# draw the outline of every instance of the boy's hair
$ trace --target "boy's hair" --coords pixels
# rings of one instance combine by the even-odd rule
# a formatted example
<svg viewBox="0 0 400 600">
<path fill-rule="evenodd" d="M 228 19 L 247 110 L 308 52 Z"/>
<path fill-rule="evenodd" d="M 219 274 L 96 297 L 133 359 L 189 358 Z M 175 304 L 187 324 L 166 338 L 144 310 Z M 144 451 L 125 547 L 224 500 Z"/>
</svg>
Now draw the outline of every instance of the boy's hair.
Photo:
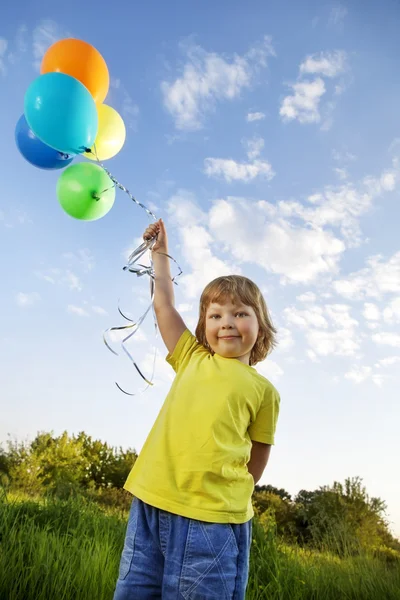
<svg viewBox="0 0 400 600">
<path fill-rule="evenodd" d="M 234 302 L 239 299 L 244 304 L 253 308 L 257 318 L 259 326 L 259 333 L 258 338 L 250 354 L 249 364 L 252 366 L 265 359 L 276 344 L 276 335 L 277 331 L 274 327 L 263 296 L 257 285 L 249 279 L 245 277 L 237 275 L 221 276 L 215 279 L 208 284 L 203 291 L 200 300 L 199 320 L 195 331 L 198 341 L 209 349 L 209 345 L 206 338 L 206 313 L 209 306 L 213 301 L 219 303 L 229 298 Z"/>
</svg>

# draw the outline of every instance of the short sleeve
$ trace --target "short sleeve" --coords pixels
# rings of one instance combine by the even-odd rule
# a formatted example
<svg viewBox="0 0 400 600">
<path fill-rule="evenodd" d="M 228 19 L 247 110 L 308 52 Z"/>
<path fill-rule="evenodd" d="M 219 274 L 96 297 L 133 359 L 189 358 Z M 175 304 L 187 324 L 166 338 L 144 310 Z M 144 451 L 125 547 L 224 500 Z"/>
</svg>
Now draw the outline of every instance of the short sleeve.
<svg viewBox="0 0 400 600">
<path fill-rule="evenodd" d="M 248 428 L 248 432 L 251 440 L 267 444 L 274 444 L 275 431 L 279 413 L 280 405 L 280 398 L 279 394 L 275 388 L 272 386 L 268 388 L 265 393 L 262 402 L 255 419 Z"/>
<path fill-rule="evenodd" d="M 189 359 L 196 350 L 200 345 L 197 341 L 195 337 L 187 328 L 182 334 L 177 343 L 172 353 L 168 353 L 166 360 L 172 367 L 176 373 Z"/>
</svg>

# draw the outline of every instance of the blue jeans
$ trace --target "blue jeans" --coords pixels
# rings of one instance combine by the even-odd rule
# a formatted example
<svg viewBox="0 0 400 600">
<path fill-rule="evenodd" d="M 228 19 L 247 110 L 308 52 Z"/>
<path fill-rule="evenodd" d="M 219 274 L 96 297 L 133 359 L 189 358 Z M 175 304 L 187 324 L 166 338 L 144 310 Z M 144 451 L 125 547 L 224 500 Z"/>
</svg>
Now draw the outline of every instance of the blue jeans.
<svg viewBox="0 0 400 600">
<path fill-rule="evenodd" d="M 211 523 L 190 519 L 155 508 L 135 498 L 132 503 L 120 565 L 114 600 L 230 600 L 244 600 L 248 577 L 250 548 L 252 535 L 252 520 L 242 524 L 229 524 Z"/>
</svg>

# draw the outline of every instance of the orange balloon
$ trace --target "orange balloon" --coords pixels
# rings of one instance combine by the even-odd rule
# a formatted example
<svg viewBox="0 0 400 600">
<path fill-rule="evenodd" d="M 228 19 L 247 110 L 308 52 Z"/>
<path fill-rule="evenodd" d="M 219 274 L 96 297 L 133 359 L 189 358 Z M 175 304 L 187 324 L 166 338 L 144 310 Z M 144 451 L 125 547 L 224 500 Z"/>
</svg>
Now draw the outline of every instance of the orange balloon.
<svg viewBox="0 0 400 600">
<path fill-rule="evenodd" d="M 81 40 L 70 38 L 66 38 L 55 43 L 48 49 L 43 58 L 41 66 L 41 73 L 60 72 L 71 76 L 79 80 L 89 91 L 92 95 L 96 103 L 102 103 L 106 97 L 109 87 L 109 72 L 105 61 L 101 54 L 91 45 Z"/>
</svg>

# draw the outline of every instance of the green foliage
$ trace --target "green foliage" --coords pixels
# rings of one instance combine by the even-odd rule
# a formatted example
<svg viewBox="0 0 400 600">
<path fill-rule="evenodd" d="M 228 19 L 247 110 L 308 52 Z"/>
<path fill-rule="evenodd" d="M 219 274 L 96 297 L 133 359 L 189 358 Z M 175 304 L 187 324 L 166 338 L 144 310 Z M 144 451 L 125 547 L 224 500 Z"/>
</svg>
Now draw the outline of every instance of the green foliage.
<svg viewBox="0 0 400 600">
<path fill-rule="evenodd" d="M 118 566 L 123 546 L 128 513 L 121 514 L 110 508 L 104 509 L 84 498 L 54 499 L 40 499 L 34 501 L 25 495 L 8 494 L 7 498 L 0 502 L 0 600 L 89 600 L 111 600 L 118 573 Z M 272 513 L 265 517 L 266 511 L 253 521 L 253 535 L 247 600 L 398 600 L 400 587 L 400 565 L 398 561 L 386 561 L 364 551 L 357 556 L 338 557 L 334 548 L 327 547 L 325 552 L 284 543 L 277 533 Z M 99 493 L 109 493 L 106 488 Z"/>
<path fill-rule="evenodd" d="M 386 504 L 379 498 L 370 498 L 359 477 L 346 479 L 344 484 L 336 482 L 331 486 L 325 486 L 313 491 L 301 490 L 293 500 L 287 490 L 276 488 L 270 485 L 254 487 L 253 505 L 261 527 L 267 537 L 273 530 L 282 542 L 296 544 L 309 549 L 334 552 L 339 557 L 357 556 L 366 551 L 387 564 L 395 563 L 400 555 L 400 542 L 391 535 L 385 519 Z M 39 433 L 31 443 L 26 442 L 8 441 L 6 450 L 0 447 L 0 490 L 21 490 L 33 497 L 41 496 L 66 500 L 72 497 L 94 501 L 106 510 L 116 509 L 121 512 L 127 512 L 131 502 L 131 495 L 121 489 L 137 457 L 136 451 L 129 449 L 115 448 L 82 432 L 71 436 L 65 432 L 56 437 L 51 433 Z"/>
<path fill-rule="evenodd" d="M 129 449 L 125 451 L 111 447 L 106 443 L 96 440 L 82 432 L 75 436 L 70 436 L 65 432 L 56 438 L 50 433 L 39 433 L 31 443 L 19 443 L 15 441 L 8 441 L 7 450 L 2 449 L 0 456 L 0 469 L 11 481 L 14 489 L 23 489 L 31 494 L 37 494 L 42 492 L 62 498 L 66 498 L 71 495 L 79 495 L 85 490 L 122 487 L 137 457 L 136 451 Z"/>
</svg>

